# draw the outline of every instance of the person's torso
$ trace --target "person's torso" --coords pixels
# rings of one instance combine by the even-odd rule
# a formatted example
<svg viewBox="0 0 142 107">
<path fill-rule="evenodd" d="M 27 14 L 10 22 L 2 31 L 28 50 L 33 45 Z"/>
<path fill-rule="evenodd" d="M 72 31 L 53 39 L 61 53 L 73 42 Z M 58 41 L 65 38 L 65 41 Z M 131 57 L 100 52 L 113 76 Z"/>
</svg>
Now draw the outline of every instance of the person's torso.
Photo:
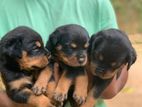
<svg viewBox="0 0 142 107">
<path fill-rule="evenodd" d="M 98 2 L 103 0 L 1 0 L 0 9 L 0 37 L 1 37 L 10 30 L 18 26 L 28 26 L 32 28 L 38 32 L 42 37 L 45 43 L 48 39 L 49 34 L 55 30 L 58 26 L 66 24 L 79 24 L 86 28 L 88 30 L 89 34 L 95 33 L 101 29 L 99 23 L 101 19 L 99 15 L 101 4 L 102 3 Z"/>
</svg>

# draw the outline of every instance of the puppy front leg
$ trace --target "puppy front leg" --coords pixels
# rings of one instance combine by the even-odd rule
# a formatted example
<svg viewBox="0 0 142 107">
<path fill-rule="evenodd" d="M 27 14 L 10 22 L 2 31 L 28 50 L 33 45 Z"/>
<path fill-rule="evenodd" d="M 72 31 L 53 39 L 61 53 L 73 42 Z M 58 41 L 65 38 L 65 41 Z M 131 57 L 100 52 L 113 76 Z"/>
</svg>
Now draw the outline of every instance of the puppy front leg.
<svg viewBox="0 0 142 107">
<path fill-rule="evenodd" d="M 54 92 L 56 88 L 57 84 L 59 80 L 59 64 L 58 63 L 54 63 L 53 69 L 53 73 L 50 79 L 48 85 L 47 83 L 47 88 L 48 92 L 46 94 L 48 97 L 52 99 L 53 97 Z"/>
<path fill-rule="evenodd" d="M 34 95 L 31 89 L 24 87 L 18 90 L 13 88 L 12 90 L 7 90 L 7 93 L 10 98 L 17 103 L 26 104 L 28 104 L 35 107 L 54 107 L 56 106 L 52 105 L 49 98 L 43 95 L 39 96 Z"/>
<path fill-rule="evenodd" d="M 94 107 L 94 106 L 96 103 L 96 99 L 94 97 L 94 89 L 90 90 L 90 91 L 88 95 L 85 103 L 78 107 Z"/>
<path fill-rule="evenodd" d="M 46 68 L 42 70 L 39 76 L 32 89 L 35 95 L 39 95 L 47 93 L 47 85 L 51 77 L 52 73 L 52 68 L 49 66 L 46 67 Z"/>
<path fill-rule="evenodd" d="M 59 80 L 59 76 L 60 78 L 59 73 L 59 65 L 56 63 L 54 63 L 54 66 L 53 71 L 54 71 L 52 76 L 47 85 L 47 90 L 48 90 L 46 94 L 46 97 L 47 95 L 49 99 L 50 97 L 52 104 L 53 104 L 57 107 L 62 107 L 63 103 L 64 102 L 59 102 L 54 99 L 53 96 L 54 98 L 54 93 L 58 82 Z"/>
<path fill-rule="evenodd" d="M 54 93 L 54 99 L 57 101 L 62 102 L 67 99 L 67 94 L 70 87 L 73 81 L 73 77 L 68 77 L 67 71 L 63 71 L 63 73 L 61 77 L 62 78 L 60 78 Z"/>
<path fill-rule="evenodd" d="M 26 77 L 22 77 L 11 81 L 6 84 L 6 91 L 9 97 L 14 101 L 18 103 L 26 103 L 29 96 L 30 96 L 31 92 L 31 91 L 24 92 L 22 91 L 26 88 L 29 88 L 29 90 L 32 86 L 31 78 L 32 79 L 30 76 L 24 76 Z M 5 76 L 5 78 L 6 80 L 8 76 Z M 11 76 L 15 77 L 12 75 L 11 75 Z"/>
<path fill-rule="evenodd" d="M 25 77 L 15 80 L 12 81 L 7 84 L 9 86 L 6 89 L 6 91 L 9 97 L 14 101 L 18 103 L 27 104 L 28 104 L 38 107 L 55 107 L 50 103 L 50 99 L 48 97 L 44 96 L 43 95 L 39 97 L 39 96 L 34 95 L 34 94 L 31 89 L 32 86 L 31 77 Z"/>
<path fill-rule="evenodd" d="M 31 90 L 27 88 L 23 89 L 20 93 L 24 93 L 22 94 L 27 93 L 29 95 L 27 99 L 27 102 L 26 103 L 32 106 L 37 107 L 54 107 L 56 106 L 52 105 L 49 98 L 43 95 L 37 96 L 33 94 L 32 90 Z"/>
<path fill-rule="evenodd" d="M 57 107 L 62 107 L 63 106 L 63 102 L 60 102 L 54 99 L 54 94 L 56 87 L 57 84 L 54 79 L 51 79 L 48 84 L 47 87 L 48 93 L 45 95 L 48 96 L 49 99 L 51 99 L 51 103 L 55 105 Z"/>
<path fill-rule="evenodd" d="M 88 77 L 86 72 L 84 70 L 84 72 L 76 77 L 75 82 L 75 89 L 73 95 L 73 97 L 78 105 L 85 103 L 87 95 L 88 83 Z"/>
</svg>

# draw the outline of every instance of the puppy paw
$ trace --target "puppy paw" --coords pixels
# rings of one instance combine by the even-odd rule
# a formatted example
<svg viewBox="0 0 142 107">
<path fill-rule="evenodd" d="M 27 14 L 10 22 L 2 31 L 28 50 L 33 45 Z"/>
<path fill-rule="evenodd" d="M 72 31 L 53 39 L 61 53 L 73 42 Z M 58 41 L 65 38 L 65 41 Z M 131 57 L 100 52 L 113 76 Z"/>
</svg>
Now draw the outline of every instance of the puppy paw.
<svg viewBox="0 0 142 107">
<path fill-rule="evenodd" d="M 84 104 L 86 101 L 86 99 L 87 95 L 80 95 L 76 93 L 74 93 L 73 96 L 74 99 L 78 105 Z"/>
<path fill-rule="evenodd" d="M 53 97 L 56 101 L 62 102 L 67 99 L 67 93 L 65 93 L 61 91 L 59 92 L 60 91 L 55 91 Z"/>
<path fill-rule="evenodd" d="M 54 100 L 50 102 L 54 105 L 56 106 L 54 107 L 62 107 L 63 106 L 63 102 L 59 102 Z"/>
<path fill-rule="evenodd" d="M 48 93 L 47 92 L 47 87 L 42 85 L 35 84 L 32 89 L 33 93 L 38 96 L 42 94 Z"/>
</svg>

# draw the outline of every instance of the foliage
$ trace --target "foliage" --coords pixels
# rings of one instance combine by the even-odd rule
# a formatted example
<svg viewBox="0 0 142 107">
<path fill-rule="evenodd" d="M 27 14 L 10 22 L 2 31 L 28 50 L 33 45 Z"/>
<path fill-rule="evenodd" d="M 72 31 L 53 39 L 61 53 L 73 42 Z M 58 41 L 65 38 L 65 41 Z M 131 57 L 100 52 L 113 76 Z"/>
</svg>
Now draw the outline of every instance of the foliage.
<svg viewBox="0 0 142 107">
<path fill-rule="evenodd" d="M 141 33 L 142 31 L 142 0 L 111 0 L 111 1 L 116 12 L 117 17 L 119 26 L 120 26 L 120 28 L 128 32 L 129 33 Z"/>
</svg>

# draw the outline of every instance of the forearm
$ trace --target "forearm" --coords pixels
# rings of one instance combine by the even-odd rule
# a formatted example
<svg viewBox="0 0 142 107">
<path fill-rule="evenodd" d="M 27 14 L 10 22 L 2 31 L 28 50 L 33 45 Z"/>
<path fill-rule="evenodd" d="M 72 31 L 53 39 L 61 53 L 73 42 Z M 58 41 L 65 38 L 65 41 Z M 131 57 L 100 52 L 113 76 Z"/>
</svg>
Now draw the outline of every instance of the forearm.
<svg viewBox="0 0 142 107">
<path fill-rule="evenodd" d="M 29 106 L 25 104 L 16 103 L 10 99 L 7 95 L 5 91 L 0 91 L 0 99 L 1 103 L 0 101 L 0 107 L 32 107 L 34 106 Z"/>
<path fill-rule="evenodd" d="M 101 96 L 101 98 L 106 99 L 110 99 L 114 97 L 114 96 L 118 94 L 125 85 L 127 81 L 128 77 L 127 65 L 125 65 L 122 70 L 121 74 L 120 74 L 119 78 L 115 78 L 117 77 L 115 76 L 112 81 L 108 86 L 103 92 Z"/>
</svg>

